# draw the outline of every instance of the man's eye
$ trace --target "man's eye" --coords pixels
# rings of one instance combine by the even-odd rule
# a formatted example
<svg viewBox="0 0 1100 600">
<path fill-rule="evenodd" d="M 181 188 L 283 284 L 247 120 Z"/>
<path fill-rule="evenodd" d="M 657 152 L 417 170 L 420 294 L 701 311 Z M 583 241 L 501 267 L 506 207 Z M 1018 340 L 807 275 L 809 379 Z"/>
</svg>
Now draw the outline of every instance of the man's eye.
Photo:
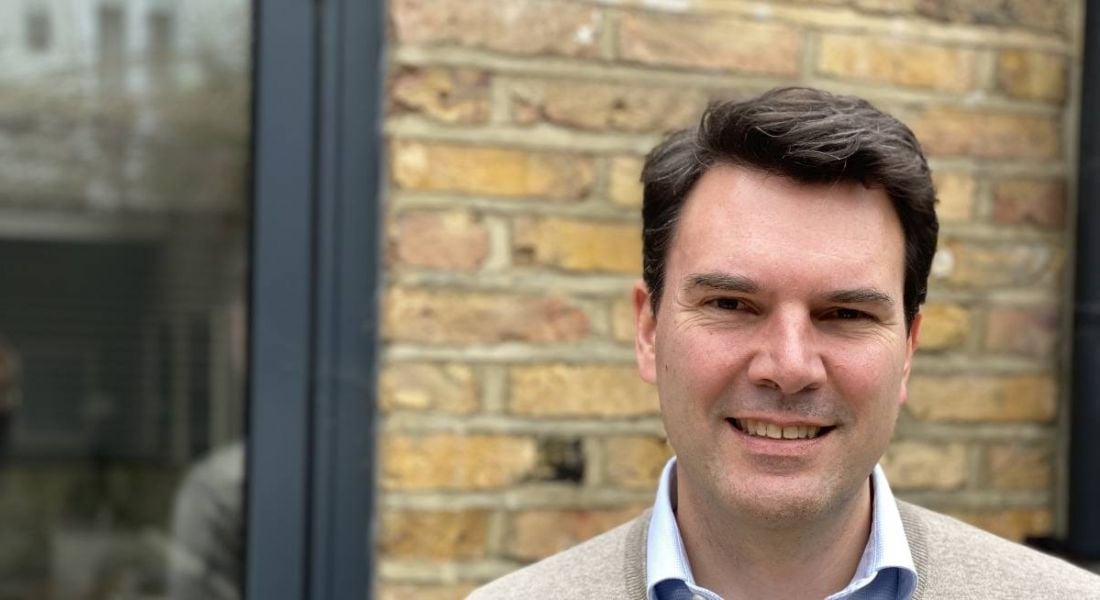
<svg viewBox="0 0 1100 600">
<path fill-rule="evenodd" d="M 730 298 L 719 298 L 712 301 L 713 306 L 721 310 L 734 311 L 739 310 L 744 308 L 744 303 L 738 299 Z"/>
<path fill-rule="evenodd" d="M 842 320 L 852 320 L 864 318 L 866 314 L 858 310 L 847 308 L 838 308 L 833 313 L 834 318 Z"/>
</svg>

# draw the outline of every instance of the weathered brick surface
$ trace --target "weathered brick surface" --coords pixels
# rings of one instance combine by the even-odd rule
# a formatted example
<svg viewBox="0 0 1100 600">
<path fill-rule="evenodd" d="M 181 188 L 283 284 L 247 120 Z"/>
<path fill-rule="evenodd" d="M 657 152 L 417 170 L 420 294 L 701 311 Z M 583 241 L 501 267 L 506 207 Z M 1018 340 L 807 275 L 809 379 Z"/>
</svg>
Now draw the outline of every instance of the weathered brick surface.
<svg viewBox="0 0 1100 600">
<path fill-rule="evenodd" d="M 520 482 L 536 463 L 536 444 L 533 438 L 498 435 L 470 435 L 440 434 L 410 435 L 390 433 L 383 441 L 381 482 L 384 490 L 471 490 L 499 488 Z"/>
<path fill-rule="evenodd" d="M 1063 180 L 1016 179 L 998 183 L 994 189 L 993 217 L 996 222 L 1006 224 L 1022 224 L 1054 229 L 1063 227 L 1065 222 L 1066 200 L 1066 190 Z"/>
<path fill-rule="evenodd" d="M 1057 348 L 1059 328 L 1057 311 L 1052 307 L 1027 308 L 1013 307 L 995 307 L 990 310 L 987 323 L 985 344 L 990 352 L 1018 354 L 1036 357 L 1052 357 Z"/>
<path fill-rule="evenodd" d="M 956 489 L 963 485 L 968 476 L 966 447 L 960 443 L 940 444 L 910 441 L 894 441 L 880 463 L 889 478 L 891 487 L 900 490 L 928 489 L 935 490 L 945 490 Z"/>
<path fill-rule="evenodd" d="M 568 56 L 591 57 L 598 53 L 597 41 L 602 24 L 602 14 L 595 8 L 579 3 L 548 0 L 513 0 L 504 5 L 496 0 L 392 0 L 390 8 L 396 41 L 400 44 L 425 45 L 456 45 L 522 55 L 552 54 Z"/>
<path fill-rule="evenodd" d="M 945 282 L 954 286 L 979 289 L 986 288 L 1032 286 L 1053 280 L 1058 282 L 1065 258 L 1062 249 L 1039 243 L 1005 243 L 1001 244 L 971 243 L 950 240 L 942 243 L 943 248 L 953 256 L 953 268 L 944 278 Z"/>
<path fill-rule="evenodd" d="M 802 48 L 798 31 L 786 25 L 737 20 L 706 18 L 691 18 L 662 15 L 627 14 L 623 16 L 618 34 L 620 56 L 627 61 L 660 66 L 722 70 L 747 73 L 793 76 L 798 71 Z"/>
<path fill-rule="evenodd" d="M 483 123 L 488 120 L 490 107 L 489 99 L 490 77 L 486 71 L 471 69 L 455 69 L 406 67 L 398 70 L 391 78 L 389 97 L 391 101 L 391 114 L 417 113 L 441 122 L 451 124 Z"/>
<path fill-rule="evenodd" d="M 539 197 L 557 200 L 576 199 L 586 194 L 592 185 L 594 174 L 591 158 L 563 153 L 530 151 L 511 148 L 477 146 L 405 140 L 393 144 L 391 166 L 394 180 L 398 187 L 418 191 L 431 191 L 513 197 Z"/>
<path fill-rule="evenodd" d="M 994 422 L 1036 421 L 1045 422 L 1053 418 L 1057 405 L 1057 388 L 1052 377 L 1023 375 L 1001 376 L 973 375 L 943 376 L 918 375 L 910 378 L 907 410 L 919 419 L 931 421 Z"/>
<path fill-rule="evenodd" d="M 934 156 L 970 156 L 983 158 L 1056 159 L 1061 156 L 1061 133 L 1059 123 L 1051 118 L 1026 114 L 1000 113 L 988 110 L 980 111 L 952 108 L 934 108 L 921 115 L 910 123 L 927 153 Z"/>
<path fill-rule="evenodd" d="M 500 293 L 464 292 L 437 289 L 391 288 L 385 298 L 383 309 L 383 338 L 393 342 L 443 343 L 454 344 L 491 343 L 519 341 L 535 343 L 570 342 L 586 338 L 590 329 L 588 318 L 582 310 L 568 299 Z"/>
<path fill-rule="evenodd" d="M 693 125 L 705 106 L 706 98 L 702 92 L 670 87 L 617 85 L 571 80 L 553 80 L 521 83 L 512 90 L 514 119 L 520 123 L 546 122 L 585 130 L 608 130 L 634 132 L 661 132 Z"/>
<path fill-rule="evenodd" d="M 634 208 L 641 208 L 643 195 L 643 188 L 639 179 L 643 162 L 641 158 L 633 156 L 620 156 L 612 159 L 609 171 L 608 197 L 615 205 Z"/>
<path fill-rule="evenodd" d="M 976 183 L 973 177 L 964 173 L 945 171 L 934 171 L 933 180 L 937 193 L 937 215 L 941 223 L 963 222 L 971 220 L 974 212 L 974 199 L 976 188 Z"/>
<path fill-rule="evenodd" d="M 1041 490 L 1048 489 L 1052 481 L 1052 472 L 1053 458 L 1052 453 L 1048 448 L 1013 445 L 999 445 L 988 448 L 987 459 L 987 472 L 993 486 L 1002 489 L 1032 489 Z"/>
<path fill-rule="evenodd" d="M 616 301 L 612 305 L 612 336 L 614 340 L 622 342 L 633 343 L 635 334 L 635 320 L 632 300 L 624 298 Z"/>
<path fill-rule="evenodd" d="M 512 531 L 509 546 L 509 553 L 517 559 L 531 561 L 551 555 L 608 530 L 637 516 L 643 510 L 643 506 L 628 506 L 622 508 L 566 510 L 529 510 L 512 515 L 511 523 Z"/>
<path fill-rule="evenodd" d="M 400 559 L 437 559 L 468 560 L 485 556 L 489 513 L 483 510 L 463 511 L 420 511 L 384 510 L 382 516 L 379 548 L 390 557 Z"/>
<path fill-rule="evenodd" d="M 842 78 L 959 92 L 974 88 L 977 53 L 973 50 L 847 34 L 827 34 L 822 37 L 819 51 L 818 68 L 821 73 Z"/>
<path fill-rule="evenodd" d="M 515 367 L 511 372 L 511 411 L 518 414 L 538 416 L 568 416 L 615 417 L 654 414 L 658 411 L 655 388 L 640 380 L 634 365 L 583 365 L 553 364 Z"/>
<path fill-rule="evenodd" d="M 965 344 L 971 329 L 971 315 L 967 309 L 957 304 L 929 303 L 921 307 L 922 321 L 918 342 L 921 349 L 928 350 L 936 350 L 957 349 Z"/>
<path fill-rule="evenodd" d="M 672 455 L 672 449 L 663 439 L 652 437 L 610 437 L 604 442 L 605 470 L 607 481 L 612 484 L 626 488 L 635 488 L 648 489 L 655 488 L 662 469 L 667 461 Z"/>
<path fill-rule="evenodd" d="M 423 585 L 407 584 L 385 583 L 378 586 L 377 593 L 378 600 L 458 600 L 468 596 L 476 586 L 472 584 L 427 584 Z"/>
<path fill-rule="evenodd" d="M 514 241 L 515 263 L 523 265 L 530 264 L 574 271 L 597 271 L 633 274 L 640 273 L 641 263 L 641 238 L 639 227 L 632 223 L 614 223 L 572 219 L 549 218 L 545 219 L 523 219 L 516 222 L 513 237 Z"/>
<path fill-rule="evenodd" d="M 997 77 L 998 87 L 1008 95 L 1022 98 L 1058 101 L 1064 100 L 1066 92 L 1066 74 L 1068 66 L 1064 57 L 1056 54 L 1016 49 L 1008 49 L 999 53 L 997 64 Z"/>
<path fill-rule="evenodd" d="M 379 548 L 384 576 L 381 598 L 459 598 L 503 565 L 538 559 L 628 519 L 646 505 L 669 450 L 660 439 L 657 392 L 640 380 L 632 363 L 633 317 L 628 284 L 640 271 L 640 168 L 651 139 L 691 122 L 706 101 L 748 98 L 774 85 L 814 85 L 865 96 L 911 125 L 930 158 L 943 226 L 900 438 L 882 461 L 896 489 L 1013 539 L 1049 532 L 1060 485 L 1055 442 L 1062 435 L 1058 407 L 1067 318 L 1060 303 L 1073 267 L 1066 260 L 1075 225 L 1067 185 L 1077 176 L 1071 153 L 1077 135 L 1078 46 L 1082 0 L 769 0 L 752 3 L 629 0 L 394 0 L 389 4 L 388 161 L 389 187 L 383 332 L 381 486 L 388 493 Z"/>
<path fill-rule="evenodd" d="M 489 232 L 479 216 L 465 211 L 418 211 L 398 214 L 389 230 L 389 260 L 399 265 L 451 270 L 474 271 L 483 264 L 489 254 Z"/>
<path fill-rule="evenodd" d="M 456 364 L 400 363 L 389 365 L 383 370 L 380 383 L 380 406 L 383 411 L 405 410 L 455 414 L 468 414 L 477 410 L 479 403 L 477 382 L 473 369 L 466 365 Z"/>
</svg>

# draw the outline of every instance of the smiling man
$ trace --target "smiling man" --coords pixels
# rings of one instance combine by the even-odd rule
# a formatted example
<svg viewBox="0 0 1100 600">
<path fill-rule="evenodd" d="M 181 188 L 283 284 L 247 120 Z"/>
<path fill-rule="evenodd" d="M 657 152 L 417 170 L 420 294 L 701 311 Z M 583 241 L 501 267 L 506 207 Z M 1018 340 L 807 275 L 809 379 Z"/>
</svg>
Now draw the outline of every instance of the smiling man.
<svg viewBox="0 0 1100 600">
<path fill-rule="evenodd" d="M 641 377 L 657 387 L 668 440 L 676 455 L 664 469 L 653 509 L 630 523 L 475 591 L 472 598 L 620 598 L 642 600 L 1014 598 L 1100 598 L 1100 578 L 1065 563 L 995 537 L 944 516 L 895 500 L 878 462 L 890 440 L 906 391 L 938 229 L 930 171 L 910 129 L 862 100 L 804 88 L 786 88 L 747 101 L 712 105 L 696 128 L 672 135 L 649 154 L 642 174 L 644 279 L 635 285 L 636 357 Z"/>
</svg>

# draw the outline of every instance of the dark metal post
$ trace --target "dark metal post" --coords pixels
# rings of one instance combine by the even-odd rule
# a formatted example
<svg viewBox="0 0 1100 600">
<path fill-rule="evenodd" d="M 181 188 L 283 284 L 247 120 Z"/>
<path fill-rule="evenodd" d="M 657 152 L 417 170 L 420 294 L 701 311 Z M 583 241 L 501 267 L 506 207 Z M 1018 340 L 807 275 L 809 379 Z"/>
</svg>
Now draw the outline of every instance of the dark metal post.
<svg viewBox="0 0 1100 600">
<path fill-rule="evenodd" d="M 1100 433 L 1100 114 L 1097 110 L 1100 105 L 1100 2 L 1089 0 L 1086 7 L 1085 42 L 1082 91 L 1077 236 L 1076 286 L 1075 295 L 1069 489 L 1069 526 L 1066 549 L 1070 559 L 1089 561 L 1100 560 Z"/>
</svg>

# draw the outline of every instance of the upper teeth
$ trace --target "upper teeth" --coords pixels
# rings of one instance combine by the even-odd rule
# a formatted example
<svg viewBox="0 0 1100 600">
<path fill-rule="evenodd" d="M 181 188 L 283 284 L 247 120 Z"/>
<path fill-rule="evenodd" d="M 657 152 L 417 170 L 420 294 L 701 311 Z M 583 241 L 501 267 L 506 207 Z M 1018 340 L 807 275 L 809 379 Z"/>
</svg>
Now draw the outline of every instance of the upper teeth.
<svg viewBox="0 0 1100 600">
<path fill-rule="evenodd" d="M 751 435 L 766 437 L 774 439 L 802 439 L 813 438 L 818 435 L 820 427 L 816 426 L 788 426 L 782 427 L 775 424 L 759 421 L 743 419 L 737 421 L 743 431 Z"/>
</svg>

